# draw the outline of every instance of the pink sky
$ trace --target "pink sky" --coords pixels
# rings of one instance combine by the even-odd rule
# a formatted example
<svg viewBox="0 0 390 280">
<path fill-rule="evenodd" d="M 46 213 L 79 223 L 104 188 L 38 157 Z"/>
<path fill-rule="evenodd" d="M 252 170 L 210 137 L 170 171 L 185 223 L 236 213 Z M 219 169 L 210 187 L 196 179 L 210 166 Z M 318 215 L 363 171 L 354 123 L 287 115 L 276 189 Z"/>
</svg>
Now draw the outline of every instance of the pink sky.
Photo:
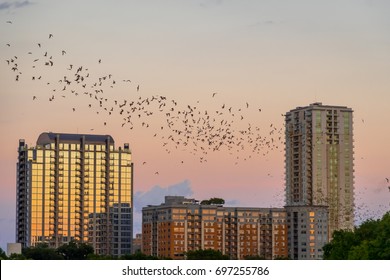
<svg viewBox="0 0 390 280">
<path fill-rule="evenodd" d="M 298 106 L 304 106 L 317 101 L 329 105 L 343 105 L 354 109 L 355 170 L 356 204 L 376 217 L 389 209 L 390 194 L 385 178 L 389 177 L 390 141 L 388 107 L 390 103 L 390 18 L 390 4 L 386 1 L 322 1 L 316 4 L 312 1 L 216 1 L 130 1 L 113 3 L 105 1 L 37 1 L 0 1 L 0 86 L 0 123 L 3 136 L 0 147 L 0 246 L 4 248 L 7 242 L 13 242 L 15 210 L 15 169 L 18 141 L 21 137 L 33 146 L 41 132 L 48 131 L 56 132 L 110 134 L 119 146 L 130 142 L 135 166 L 135 181 L 134 192 L 145 197 L 158 185 L 160 193 L 189 194 L 198 199 L 220 196 L 235 205 L 248 206 L 282 206 L 284 183 L 284 152 L 282 143 L 266 155 L 252 154 L 251 150 L 208 152 L 207 162 L 199 163 L 199 155 L 190 154 L 194 147 L 172 148 L 169 154 L 162 145 L 170 133 L 160 131 L 161 122 L 165 122 L 164 117 L 155 115 L 147 119 L 151 126 L 147 130 L 140 123 L 131 130 L 127 126 L 121 127 L 123 115 L 116 111 L 110 117 L 106 112 L 96 113 L 100 108 L 82 93 L 91 89 L 73 86 L 80 94 L 76 96 L 58 82 L 65 76 L 71 77 L 70 66 L 88 68 L 92 80 L 110 74 L 117 82 L 112 89 L 107 83 L 102 94 L 112 105 L 113 100 L 128 101 L 160 95 L 175 100 L 180 108 L 193 107 L 216 115 L 215 111 L 231 107 L 238 117 L 231 119 L 236 131 L 258 126 L 261 136 L 268 137 L 271 124 L 278 129 L 284 128 L 282 114 Z M 5 62 L 17 55 L 19 82 L 15 81 L 16 72 Z M 53 67 L 43 65 L 48 57 L 52 55 Z M 48 101 L 55 93 L 55 101 Z M 121 82 L 129 78 L 131 83 Z"/>
</svg>

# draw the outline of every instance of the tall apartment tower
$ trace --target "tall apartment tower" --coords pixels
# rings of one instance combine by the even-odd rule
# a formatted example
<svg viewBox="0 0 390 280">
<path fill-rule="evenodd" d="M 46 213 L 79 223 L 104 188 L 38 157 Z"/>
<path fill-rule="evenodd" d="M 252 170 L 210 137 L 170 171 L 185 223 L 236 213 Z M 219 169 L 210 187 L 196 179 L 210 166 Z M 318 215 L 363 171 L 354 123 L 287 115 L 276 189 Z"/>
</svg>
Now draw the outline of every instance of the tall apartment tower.
<svg viewBox="0 0 390 280">
<path fill-rule="evenodd" d="M 35 246 L 39 243 L 45 243 L 54 248 L 73 240 L 88 243 L 94 247 L 96 253 L 119 256 L 131 252 L 132 236 L 133 176 L 133 167 L 129 145 L 125 143 L 123 148 L 115 149 L 114 140 L 110 135 L 93 135 L 50 133 L 42 133 L 39 137 L 35 147 L 28 147 L 24 140 L 19 140 L 17 170 L 17 177 L 16 242 L 21 243 L 23 247 Z"/>
<path fill-rule="evenodd" d="M 353 130 L 352 109 L 341 106 L 331 106 L 314 103 L 304 107 L 298 107 L 286 113 L 285 117 L 286 131 L 285 161 L 286 175 L 286 206 L 327 206 L 329 211 L 328 220 L 328 233 L 330 239 L 334 230 L 345 229 L 353 229 L 354 221 L 354 201 Z"/>
</svg>

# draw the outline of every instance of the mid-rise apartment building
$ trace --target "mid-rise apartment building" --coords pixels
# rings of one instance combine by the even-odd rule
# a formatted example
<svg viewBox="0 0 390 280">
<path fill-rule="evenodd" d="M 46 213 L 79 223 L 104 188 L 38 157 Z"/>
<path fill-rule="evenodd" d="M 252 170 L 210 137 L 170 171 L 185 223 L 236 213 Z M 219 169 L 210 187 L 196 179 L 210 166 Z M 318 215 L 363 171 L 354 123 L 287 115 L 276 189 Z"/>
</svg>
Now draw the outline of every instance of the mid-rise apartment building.
<svg viewBox="0 0 390 280">
<path fill-rule="evenodd" d="M 155 206 L 148 206 L 143 208 L 142 237 L 142 252 L 149 255 L 179 259 L 185 259 L 185 252 L 203 249 L 211 249 L 220 251 L 232 259 L 243 259 L 247 256 L 259 256 L 265 259 L 288 258 L 287 237 L 287 214 L 284 208 L 224 207 L 220 205 L 201 205 L 197 200 L 174 196 L 167 196 L 163 204 Z"/>
</svg>

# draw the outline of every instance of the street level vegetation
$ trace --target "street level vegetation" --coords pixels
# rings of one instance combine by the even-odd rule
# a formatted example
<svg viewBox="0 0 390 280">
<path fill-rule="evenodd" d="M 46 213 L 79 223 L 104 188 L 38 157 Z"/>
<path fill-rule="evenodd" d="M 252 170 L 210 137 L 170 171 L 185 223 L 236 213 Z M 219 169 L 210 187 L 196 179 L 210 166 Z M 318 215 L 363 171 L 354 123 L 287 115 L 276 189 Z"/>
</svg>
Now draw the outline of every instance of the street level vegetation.
<svg viewBox="0 0 390 280">
<path fill-rule="evenodd" d="M 77 242 L 70 242 L 67 244 L 65 244 L 56 249 L 54 248 L 50 248 L 48 244 L 42 243 L 34 247 L 26 248 L 22 250 L 22 254 L 12 254 L 8 257 L 0 247 L 0 259 L 3 260 L 113 260 L 117 259 L 128 260 L 156 260 L 160 258 L 152 256 L 146 255 L 140 252 L 136 252 L 135 254 L 130 254 L 124 255 L 119 258 L 112 256 L 104 255 L 100 255 L 94 254 L 94 248 L 90 245 L 85 243 Z"/>
<path fill-rule="evenodd" d="M 324 253 L 324 259 L 329 260 L 390 260 L 390 211 L 380 219 L 376 220 L 371 219 L 364 222 L 352 231 L 343 230 L 335 231 L 331 242 L 325 245 L 323 249 Z M 36 260 L 112 260 L 116 259 L 125 260 L 149 260 L 170 259 L 168 258 L 160 258 L 144 254 L 139 251 L 133 254 L 124 255 L 119 258 L 112 256 L 94 254 L 94 250 L 92 246 L 84 243 L 76 242 L 70 242 L 55 249 L 43 243 L 33 247 L 23 249 L 21 254 L 13 254 L 9 257 L 0 247 L 0 260 L 25 260 L 29 259 Z M 229 256 L 222 254 L 222 252 L 210 249 L 202 250 L 189 251 L 185 253 L 185 258 L 191 260 L 229 260 Z M 265 258 L 259 256 L 246 256 L 245 259 L 250 260 L 256 259 L 260 260 Z"/>
<path fill-rule="evenodd" d="M 353 231 L 342 230 L 334 232 L 332 241 L 324 246 L 324 259 L 331 260 L 390 260 L 390 212 L 387 212 L 381 219 L 375 220 L 370 219 L 364 222 Z"/>
<path fill-rule="evenodd" d="M 222 254 L 222 252 L 220 251 L 209 249 L 204 249 L 206 250 L 199 249 L 201 250 L 189 251 L 186 254 L 186 259 L 191 260 L 229 260 L 229 256 L 227 255 Z"/>
</svg>

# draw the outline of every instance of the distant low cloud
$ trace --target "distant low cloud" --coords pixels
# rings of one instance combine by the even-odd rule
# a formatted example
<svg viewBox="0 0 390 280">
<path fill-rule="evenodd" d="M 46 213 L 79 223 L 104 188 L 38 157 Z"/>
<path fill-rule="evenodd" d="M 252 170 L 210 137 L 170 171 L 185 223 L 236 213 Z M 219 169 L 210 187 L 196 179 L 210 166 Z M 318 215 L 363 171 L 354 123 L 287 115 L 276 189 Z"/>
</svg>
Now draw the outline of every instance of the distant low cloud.
<svg viewBox="0 0 390 280">
<path fill-rule="evenodd" d="M 164 197 L 170 195 L 184 196 L 187 197 L 193 194 L 190 184 L 191 183 L 187 180 L 184 181 L 177 184 L 166 187 L 162 187 L 157 185 L 153 187 L 147 192 L 136 192 L 134 196 L 134 207 L 136 211 L 142 211 L 142 208 L 148 205 L 158 205 L 164 202 Z"/>
<path fill-rule="evenodd" d="M 133 219 L 134 217 L 134 233 L 141 233 L 142 217 L 142 208 L 148 205 L 159 205 L 164 202 L 164 197 L 169 195 L 182 196 L 190 198 L 193 194 L 189 180 L 184 181 L 167 187 L 162 187 L 157 185 L 153 187 L 148 191 L 144 192 L 138 192 L 134 194 L 133 202 L 134 204 Z"/>
<path fill-rule="evenodd" d="M 30 1 L 26 0 L 27 1 L 12 1 L 0 2 L 0 10 L 4 10 L 16 8 L 21 8 L 30 5 L 34 4 Z"/>
<path fill-rule="evenodd" d="M 236 207 L 240 205 L 240 201 L 238 200 L 228 200 L 230 201 L 225 201 L 225 202 L 224 206 L 231 207 L 237 206 Z"/>
<path fill-rule="evenodd" d="M 2 2 L 4 3 L 0 3 L 0 10 L 3 10 L 11 8 L 12 4 L 11 6 L 11 3 L 7 2 Z"/>
</svg>

